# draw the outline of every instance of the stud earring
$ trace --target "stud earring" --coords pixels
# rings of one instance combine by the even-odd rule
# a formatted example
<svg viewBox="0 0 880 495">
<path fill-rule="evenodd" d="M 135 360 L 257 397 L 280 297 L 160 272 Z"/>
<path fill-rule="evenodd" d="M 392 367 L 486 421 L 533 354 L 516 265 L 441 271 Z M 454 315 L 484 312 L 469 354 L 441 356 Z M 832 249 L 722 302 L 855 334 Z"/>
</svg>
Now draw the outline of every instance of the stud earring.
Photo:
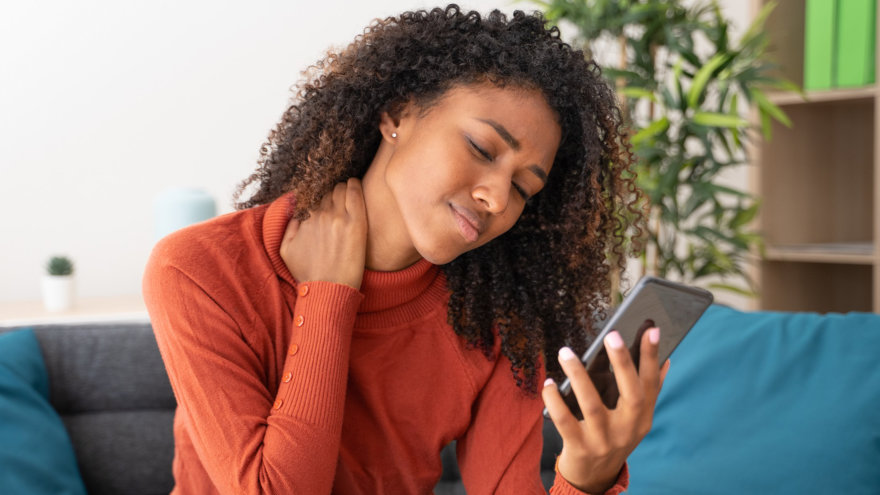
<svg viewBox="0 0 880 495">
<path fill-rule="evenodd" d="M 392 138 L 397 138 L 397 133 L 395 132 L 394 131 L 391 135 Z"/>
</svg>

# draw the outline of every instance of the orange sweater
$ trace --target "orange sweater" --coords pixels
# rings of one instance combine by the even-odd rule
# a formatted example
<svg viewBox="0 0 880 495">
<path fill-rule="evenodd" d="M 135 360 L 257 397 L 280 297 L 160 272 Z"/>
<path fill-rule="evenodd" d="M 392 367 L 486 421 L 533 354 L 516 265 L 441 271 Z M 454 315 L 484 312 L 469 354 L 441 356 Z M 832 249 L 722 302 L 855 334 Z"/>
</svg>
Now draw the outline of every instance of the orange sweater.
<svg viewBox="0 0 880 495">
<path fill-rule="evenodd" d="M 177 494 L 423 494 L 431 492 L 441 473 L 440 450 L 456 438 L 462 478 L 469 494 L 544 494 L 539 475 L 542 418 L 540 397 L 528 397 L 515 387 L 508 358 L 487 359 L 478 350 L 468 350 L 447 323 L 447 292 L 441 270 L 424 260 L 396 273 L 365 271 L 361 291 L 331 282 L 295 283 L 278 252 L 291 211 L 289 194 L 269 205 L 228 214 L 174 233 L 155 245 L 143 281 L 144 298 L 178 404 L 174 427 L 176 453 L 173 468 Z M 581 494 L 557 474 L 552 494 Z M 628 481 L 625 468 L 609 495 L 621 492 Z"/>
</svg>

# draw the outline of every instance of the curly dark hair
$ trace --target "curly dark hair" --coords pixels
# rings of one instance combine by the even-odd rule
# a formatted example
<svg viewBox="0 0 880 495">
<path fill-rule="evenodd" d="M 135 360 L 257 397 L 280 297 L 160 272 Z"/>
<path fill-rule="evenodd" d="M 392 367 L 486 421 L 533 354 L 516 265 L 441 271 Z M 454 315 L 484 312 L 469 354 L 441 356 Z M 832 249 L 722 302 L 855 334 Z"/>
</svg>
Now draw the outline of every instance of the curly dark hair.
<svg viewBox="0 0 880 495">
<path fill-rule="evenodd" d="M 564 378 L 554 354 L 564 344 L 581 353 L 595 336 L 594 324 L 605 315 L 611 292 L 610 274 L 615 267 L 623 271 L 630 221 L 642 222 L 632 168 L 633 157 L 613 91 L 603 80 L 598 65 L 561 40 L 558 28 L 548 26 L 540 13 L 514 12 L 510 18 L 496 10 L 485 16 L 450 5 L 444 9 L 419 10 L 375 21 L 341 53 L 331 54 L 310 69 L 281 120 L 262 147 L 258 168 L 235 192 L 236 208 L 243 209 L 270 202 L 291 190 L 296 198 L 294 216 L 303 220 L 335 184 L 350 177 L 363 177 L 377 150 L 381 137 L 378 127 L 381 111 L 395 116 L 408 101 L 426 110 L 453 86 L 490 83 L 497 86 L 540 90 L 560 120 L 562 139 L 544 191 L 532 198 L 514 227 L 495 240 L 442 266 L 451 295 L 448 310 L 449 323 L 468 345 L 492 359 L 495 331 L 501 338 L 501 352 L 511 360 L 514 379 L 522 390 L 535 394 L 540 367 L 546 362 L 548 377 Z M 257 186 L 248 199 L 239 200 L 249 186 Z"/>
</svg>

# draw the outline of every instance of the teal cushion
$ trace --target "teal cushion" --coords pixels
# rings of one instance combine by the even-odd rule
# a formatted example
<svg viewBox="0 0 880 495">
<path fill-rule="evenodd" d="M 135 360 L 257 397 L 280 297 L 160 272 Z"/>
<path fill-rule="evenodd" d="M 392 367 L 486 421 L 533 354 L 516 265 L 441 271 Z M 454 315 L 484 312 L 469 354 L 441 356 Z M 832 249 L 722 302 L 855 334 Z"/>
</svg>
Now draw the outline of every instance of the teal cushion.
<svg viewBox="0 0 880 495">
<path fill-rule="evenodd" d="M 46 494 L 85 495 L 86 491 L 80 476 L 71 442 L 60 418 L 48 401 L 49 387 L 47 373 L 37 338 L 31 330 L 18 330 L 0 334 L 0 494 Z"/>
<path fill-rule="evenodd" d="M 819 493 L 880 494 L 880 315 L 861 313 L 819 315 L 802 313 L 744 312 L 713 305 L 671 356 L 671 367 L 657 403 L 652 430 L 630 457 L 631 494 L 666 494 Z"/>
</svg>

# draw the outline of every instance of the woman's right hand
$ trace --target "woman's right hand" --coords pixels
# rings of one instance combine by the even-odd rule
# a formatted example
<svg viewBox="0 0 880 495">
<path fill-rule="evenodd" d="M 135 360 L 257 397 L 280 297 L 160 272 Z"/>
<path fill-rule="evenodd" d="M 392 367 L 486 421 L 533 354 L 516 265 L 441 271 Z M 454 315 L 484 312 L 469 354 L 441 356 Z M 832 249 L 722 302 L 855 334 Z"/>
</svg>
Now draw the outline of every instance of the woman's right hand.
<svg viewBox="0 0 880 495">
<path fill-rule="evenodd" d="M 562 450 L 557 460 L 557 472 L 568 482 L 582 491 L 590 493 L 604 493 L 615 484 L 628 456 L 651 429 L 656 401 L 669 366 L 668 359 L 661 368 L 659 364 L 659 328 L 651 328 L 642 335 L 638 370 L 627 347 L 617 332 L 611 332 L 603 341 L 619 392 L 619 398 L 613 410 L 607 407 L 580 359 L 567 347 L 560 350 L 559 357 L 560 365 L 568 378 L 584 419 L 579 420 L 572 414 L 552 380 L 547 381 L 542 391 L 544 401 L 552 420 L 563 440 Z"/>
<path fill-rule="evenodd" d="M 347 182 L 337 184 L 331 192 L 324 196 L 318 208 L 312 211 L 309 218 L 301 222 L 292 218 L 286 229 L 280 248 L 280 254 L 291 274 L 297 282 L 314 281 L 325 281 L 348 285 L 360 290 L 365 264 L 367 225 L 366 210 L 361 181 L 351 177 Z"/>
</svg>

